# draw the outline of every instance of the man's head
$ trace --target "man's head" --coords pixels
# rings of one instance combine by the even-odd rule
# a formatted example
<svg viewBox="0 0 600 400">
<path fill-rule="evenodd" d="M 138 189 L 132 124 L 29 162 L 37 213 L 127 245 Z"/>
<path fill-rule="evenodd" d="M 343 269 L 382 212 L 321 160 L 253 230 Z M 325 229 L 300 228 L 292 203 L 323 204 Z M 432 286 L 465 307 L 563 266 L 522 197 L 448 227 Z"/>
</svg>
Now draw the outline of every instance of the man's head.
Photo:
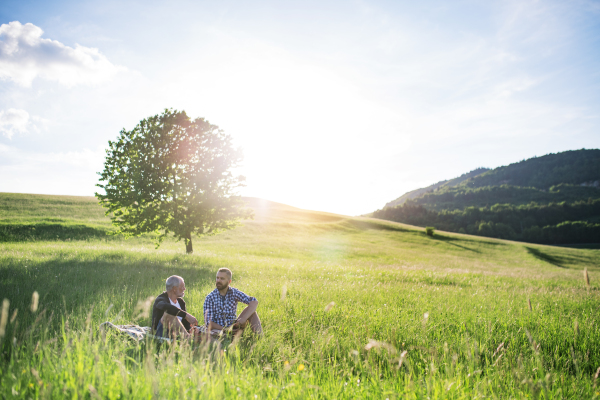
<svg viewBox="0 0 600 400">
<path fill-rule="evenodd" d="M 222 290 L 227 288 L 231 282 L 232 280 L 232 271 L 227 268 L 220 268 L 217 273 L 216 276 L 216 286 L 218 290 Z"/>
<path fill-rule="evenodd" d="M 173 275 L 166 279 L 166 292 L 171 296 L 179 297 L 183 297 L 185 293 L 185 284 L 183 278 L 177 275 Z"/>
</svg>

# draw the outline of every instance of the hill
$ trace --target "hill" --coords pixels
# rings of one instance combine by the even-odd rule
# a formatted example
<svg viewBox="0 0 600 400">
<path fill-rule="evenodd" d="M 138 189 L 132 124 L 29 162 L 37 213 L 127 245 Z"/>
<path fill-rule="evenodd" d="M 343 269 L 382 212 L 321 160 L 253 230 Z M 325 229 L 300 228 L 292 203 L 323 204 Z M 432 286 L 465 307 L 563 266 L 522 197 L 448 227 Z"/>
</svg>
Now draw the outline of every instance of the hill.
<svg viewBox="0 0 600 400">
<path fill-rule="evenodd" d="M 546 189 L 559 184 L 584 185 L 592 185 L 600 188 L 600 149 L 582 149 L 569 151 L 537 157 L 494 169 L 466 181 L 462 184 L 469 187 L 480 187 L 506 185 L 522 187 L 534 187 L 540 189 Z"/>
<path fill-rule="evenodd" d="M 543 391 L 548 398 L 592 398 L 596 392 L 594 375 L 600 362 L 599 300 L 600 250 L 558 248 L 441 232 L 429 237 L 421 229 L 399 223 L 309 211 L 259 199 L 247 199 L 257 216 L 237 229 L 199 240 L 195 255 L 186 255 L 180 243 L 166 241 L 156 250 L 150 237 L 130 238 L 90 236 L 55 237 L 12 237 L 0 244 L 0 292 L 4 302 L 0 340 L 0 393 L 1 397 L 62 398 L 263 398 L 267 399 L 336 398 L 535 398 Z M 154 297 L 163 291 L 166 277 L 175 274 L 185 277 L 187 310 L 203 322 L 203 297 L 213 289 L 215 271 L 222 266 L 234 270 L 234 286 L 257 298 L 265 336 L 259 339 L 246 332 L 239 342 L 225 338 L 215 343 L 137 343 L 98 329 L 101 322 L 149 325 L 148 309 Z M 73 225 L 111 229 L 94 199 L 73 197 L 0 194 L 0 222 L 7 225 L 52 223 L 69 229 Z M 39 292 L 39 309 L 32 308 L 32 292 Z M 588 287 L 582 276 L 584 268 L 592 279 Z"/>
<path fill-rule="evenodd" d="M 600 198 L 600 149 L 571 151 L 534 158 L 469 176 L 453 185 L 439 185 L 410 192 L 372 214 L 374 217 L 423 226 L 434 226 L 440 229 L 471 234 L 540 243 L 557 244 L 600 243 L 600 211 L 597 203 Z"/>
<path fill-rule="evenodd" d="M 95 197 L 47 195 L 8 193 L 0 193 L 0 242 L 32 240 L 77 240 L 81 239 L 87 240 L 93 237 L 108 240 L 122 240 L 118 237 L 106 236 L 114 230 L 109 219 Z M 258 198 L 244 197 L 246 204 L 254 210 L 254 221 L 264 223 L 311 223 L 340 221 L 344 216 L 322 212 L 311 212 L 286 205 Z M 149 238 L 153 235 L 143 235 Z"/>
<path fill-rule="evenodd" d="M 442 188 L 452 188 L 460 184 L 466 180 L 479 175 L 490 170 L 486 168 L 480 168 L 464 174 L 457 178 L 441 181 L 437 183 L 424 188 L 417 189 L 406 193 L 398 198 L 386 204 L 384 207 L 385 208 L 401 205 L 408 200 L 418 198 L 428 193 L 431 193 Z"/>
</svg>

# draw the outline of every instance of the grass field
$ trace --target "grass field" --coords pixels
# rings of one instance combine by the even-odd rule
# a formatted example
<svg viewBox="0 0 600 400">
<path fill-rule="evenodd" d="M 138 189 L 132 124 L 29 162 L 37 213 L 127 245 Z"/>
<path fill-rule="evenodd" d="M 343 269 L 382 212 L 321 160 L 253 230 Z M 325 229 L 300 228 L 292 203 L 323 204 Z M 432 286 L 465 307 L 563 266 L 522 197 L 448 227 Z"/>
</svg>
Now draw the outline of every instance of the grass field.
<svg viewBox="0 0 600 400">
<path fill-rule="evenodd" d="M 302 398 L 447 399 L 499 398 L 584 399 L 600 397 L 600 383 L 597 379 L 600 362 L 600 296 L 597 283 L 600 276 L 600 250 L 550 247 L 440 232 L 429 238 L 421 229 L 390 222 L 307 211 L 257 199 L 248 200 L 257 217 L 234 231 L 194 241 L 194 255 L 185 255 L 183 242 L 166 241 L 156 250 L 151 236 L 126 240 L 106 235 L 111 225 L 93 198 L 10 194 L 0 193 L 0 297 L 8 300 L 5 332 L 0 332 L 0 395 L 4 398 L 191 398 L 298 399 Z M 224 266 L 234 270 L 234 286 L 258 298 L 265 335 L 258 340 L 248 332 L 239 343 L 188 344 L 134 343 L 123 337 L 101 333 L 97 326 L 104 321 L 150 325 L 144 306 L 164 289 L 165 278 L 176 273 L 186 279 L 188 310 L 202 321 L 204 296 L 212 289 L 216 269 Z M 39 292 L 39 308 L 31 312 L 32 292 Z M 592 285 L 585 285 L 583 270 L 587 267 Z"/>
</svg>

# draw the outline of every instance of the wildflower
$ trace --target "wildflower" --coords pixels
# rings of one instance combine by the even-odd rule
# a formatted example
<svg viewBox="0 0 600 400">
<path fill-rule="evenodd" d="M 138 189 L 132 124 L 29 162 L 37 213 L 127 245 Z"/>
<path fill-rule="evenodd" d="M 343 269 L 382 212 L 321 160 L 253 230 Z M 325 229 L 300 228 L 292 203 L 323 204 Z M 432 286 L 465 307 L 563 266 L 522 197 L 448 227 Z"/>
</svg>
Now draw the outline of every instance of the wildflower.
<svg viewBox="0 0 600 400">
<path fill-rule="evenodd" d="M 305 369 L 305 366 L 303 364 L 299 364 L 297 368 L 298 371 L 301 371 Z"/>
</svg>

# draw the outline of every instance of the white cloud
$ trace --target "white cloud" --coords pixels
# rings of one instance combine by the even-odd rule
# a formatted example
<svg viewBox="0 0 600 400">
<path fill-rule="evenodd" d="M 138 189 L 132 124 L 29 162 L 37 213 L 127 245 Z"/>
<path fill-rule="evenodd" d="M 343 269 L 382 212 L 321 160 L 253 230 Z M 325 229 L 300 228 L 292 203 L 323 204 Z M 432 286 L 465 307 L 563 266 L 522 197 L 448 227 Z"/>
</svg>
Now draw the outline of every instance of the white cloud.
<svg viewBox="0 0 600 400">
<path fill-rule="evenodd" d="M 41 38 L 44 30 L 30 23 L 22 24 L 16 21 L 0 25 L 0 78 L 14 81 L 20 85 L 29 87 L 36 77 L 57 81 L 67 86 L 72 86 L 78 84 L 96 84 L 111 79 L 118 71 L 126 69 L 113 64 L 96 49 L 78 45 L 73 48 L 54 40 Z"/>
<path fill-rule="evenodd" d="M 25 133 L 32 129 L 35 131 L 39 131 L 39 129 L 33 121 L 40 121 L 40 119 L 36 117 L 31 117 L 27 111 L 20 109 L 11 108 L 5 111 L 0 109 L 0 132 L 10 140 L 15 133 Z"/>
</svg>

